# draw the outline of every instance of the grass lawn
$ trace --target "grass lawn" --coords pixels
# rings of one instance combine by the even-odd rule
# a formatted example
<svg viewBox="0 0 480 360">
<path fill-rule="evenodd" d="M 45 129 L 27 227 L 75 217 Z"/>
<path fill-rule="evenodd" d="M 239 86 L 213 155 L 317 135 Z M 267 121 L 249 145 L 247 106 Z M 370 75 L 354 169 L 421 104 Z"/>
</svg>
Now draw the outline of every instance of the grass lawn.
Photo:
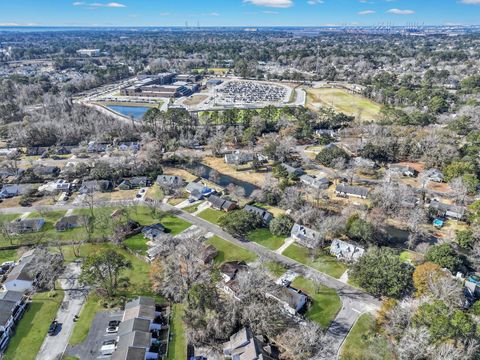
<svg viewBox="0 0 480 360">
<path fill-rule="evenodd" d="M 175 235 L 176 235 L 182 232 L 191 226 L 191 223 L 177 217 L 170 215 L 168 215 L 160 219 L 161 224 L 164 225 L 167 230 L 170 234 Z"/>
<path fill-rule="evenodd" d="M 27 218 L 44 218 L 47 224 L 50 223 L 54 224 L 63 217 L 66 213 L 66 211 L 58 211 L 42 212 L 38 212 L 37 211 L 30 213 Z"/>
<path fill-rule="evenodd" d="M 10 222 L 21 216 L 21 214 L 0 214 L 0 222 Z"/>
<path fill-rule="evenodd" d="M 171 328 L 172 339 L 169 344 L 168 353 L 166 360 L 185 359 L 187 358 L 186 349 L 187 344 L 186 337 L 183 320 L 182 320 L 184 313 L 184 305 L 180 304 L 174 304 L 173 307 L 172 315 L 170 324 Z"/>
<path fill-rule="evenodd" d="M 257 256 L 252 252 L 248 250 L 242 248 L 216 236 L 211 237 L 213 238 L 208 239 L 206 243 L 214 246 L 218 250 L 218 254 L 215 259 L 215 263 L 219 264 L 230 261 L 240 261 L 251 262 L 256 260 Z"/>
<path fill-rule="evenodd" d="M 69 344 L 73 346 L 81 343 L 85 340 L 88 335 L 91 325 L 96 313 L 101 310 L 100 300 L 97 295 L 90 294 L 85 302 L 79 315 L 79 319 L 75 324 L 71 336 L 69 340 Z"/>
<path fill-rule="evenodd" d="M 12 249 L 14 250 L 1 250 L 0 253 L 0 264 L 7 261 L 16 261 L 19 257 L 16 249 Z"/>
<path fill-rule="evenodd" d="M 196 204 L 183 208 L 182 210 L 187 212 L 189 213 L 193 213 L 197 211 L 200 205 L 202 205 L 204 203 L 203 201 Z"/>
<path fill-rule="evenodd" d="M 197 216 L 209 222 L 214 224 L 218 224 L 219 219 L 226 213 L 221 211 L 208 208 L 198 214 Z"/>
<path fill-rule="evenodd" d="M 317 283 L 303 277 L 298 277 L 292 282 L 292 287 L 301 290 L 309 296 L 313 301 L 306 313 L 306 317 L 310 320 L 315 322 L 324 328 L 327 328 L 335 317 L 341 307 L 341 301 L 335 290 L 329 288 Z"/>
<path fill-rule="evenodd" d="M 287 270 L 284 265 L 274 261 L 270 261 L 265 263 L 265 266 L 270 273 L 277 278 L 281 276 L 285 273 L 287 272 Z"/>
<path fill-rule="evenodd" d="M 268 228 L 259 228 L 247 234 L 247 238 L 251 241 L 255 242 L 271 250 L 276 250 L 281 247 L 284 243 L 285 237 L 273 235 Z"/>
<path fill-rule="evenodd" d="M 146 194 L 145 197 L 151 199 L 155 201 L 162 201 L 165 196 L 162 189 L 161 189 L 159 185 L 155 183 L 154 185 L 153 185 L 148 189 Z"/>
<path fill-rule="evenodd" d="M 307 107 L 314 109 L 325 106 L 330 107 L 337 111 L 348 115 L 357 117 L 357 120 L 363 120 L 368 121 L 380 119 L 380 115 L 381 105 L 376 103 L 369 99 L 360 95 L 350 93 L 350 92 L 344 89 L 328 88 L 321 88 L 317 89 L 307 89 Z"/>
<path fill-rule="evenodd" d="M 140 233 L 127 239 L 123 241 L 123 243 L 127 248 L 142 255 L 146 255 L 146 251 L 148 250 L 147 241 L 143 235 L 144 234 Z"/>
<path fill-rule="evenodd" d="M 33 296 L 32 301 L 28 309 L 20 321 L 5 353 L 4 360 L 34 360 L 47 334 L 50 324 L 54 319 L 63 300 L 64 293 L 58 290 L 55 297 L 49 297 L 47 293 L 38 293 Z"/>
<path fill-rule="evenodd" d="M 283 255 L 306 265 L 310 266 L 335 278 L 340 278 L 343 273 L 347 270 L 347 266 L 342 263 L 337 261 L 334 257 L 327 254 L 321 253 L 318 256 L 314 257 L 310 255 L 310 250 L 306 248 L 296 244 L 291 244 L 283 253 Z"/>
<path fill-rule="evenodd" d="M 359 317 L 356 323 L 352 328 L 345 341 L 341 351 L 340 359 L 344 360 L 365 359 L 371 358 L 371 354 L 376 354 L 376 358 L 390 360 L 395 359 L 389 348 L 387 340 L 383 337 L 376 334 L 374 317 L 370 314 L 364 314 Z"/>
</svg>

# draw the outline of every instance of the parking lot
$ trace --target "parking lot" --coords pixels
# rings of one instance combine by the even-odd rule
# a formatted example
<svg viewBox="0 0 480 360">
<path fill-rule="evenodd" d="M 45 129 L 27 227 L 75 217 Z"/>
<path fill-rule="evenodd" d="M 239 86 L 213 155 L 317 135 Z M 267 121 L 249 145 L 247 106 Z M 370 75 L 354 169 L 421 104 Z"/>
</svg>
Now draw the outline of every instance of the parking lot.
<svg viewBox="0 0 480 360">
<path fill-rule="evenodd" d="M 250 81 L 229 81 L 217 87 L 216 92 L 216 103 L 228 105 L 242 103 L 240 104 L 277 103 L 281 103 L 288 102 L 292 89 L 285 86 L 271 83 Z"/>
<path fill-rule="evenodd" d="M 78 357 L 78 358 L 83 360 L 110 359 L 110 356 L 105 356 L 101 354 L 100 349 L 104 341 L 110 340 L 114 340 L 117 338 L 117 334 L 107 334 L 106 331 L 109 321 L 114 320 L 121 320 L 124 312 L 116 310 L 118 311 L 106 311 L 98 312 L 95 317 L 90 328 L 90 330 L 86 340 L 82 343 L 76 346 L 67 348 L 66 354 Z"/>
</svg>

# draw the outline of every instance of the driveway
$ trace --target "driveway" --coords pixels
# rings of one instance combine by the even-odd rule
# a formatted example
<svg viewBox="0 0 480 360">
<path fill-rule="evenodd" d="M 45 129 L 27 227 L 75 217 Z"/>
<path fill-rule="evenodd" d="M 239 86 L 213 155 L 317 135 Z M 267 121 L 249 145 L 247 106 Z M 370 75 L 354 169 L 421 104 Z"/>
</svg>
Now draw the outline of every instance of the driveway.
<svg viewBox="0 0 480 360">
<path fill-rule="evenodd" d="M 80 287 L 77 280 L 81 270 L 81 265 L 75 262 L 69 264 L 59 280 L 62 288 L 65 290 L 65 295 L 64 300 L 57 313 L 56 320 L 61 324 L 61 328 L 57 335 L 46 337 L 36 358 L 38 360 L 49 360 L 61 357 L 67 347 L 70 336 L 73 330 L 74 323 L 73 319 L 75 315 L 78 315 L 85 300 L 87 293 L 86 289 Z"/>
<path fill-rule="evenodd" d="M 110 359 L 110 356 L 104 356 L 100 353 L 100 349 L 104 341 L 116 339 L 118 334 L 106 334 L 106 329 L 110 320 L 121 320 L 124 312 L 118 311 L 113 312 L 111 311 L 101 311 L 96 314 L 94 320 L 93 320 L 87 337 L 84 342 L 73 347 L 69 346 L 66 352 L 67 355 L 75 356 L 80 359 L 83 360 Z"/>
</svg>

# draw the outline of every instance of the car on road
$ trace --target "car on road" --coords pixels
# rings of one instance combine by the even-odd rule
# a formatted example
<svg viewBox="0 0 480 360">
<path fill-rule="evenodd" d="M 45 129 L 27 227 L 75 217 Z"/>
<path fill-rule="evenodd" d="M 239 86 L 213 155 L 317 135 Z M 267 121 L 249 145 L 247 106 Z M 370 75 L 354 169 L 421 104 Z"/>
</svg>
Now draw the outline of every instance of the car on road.
<svg viewBox="0 0 480 360">
<path fill-rule="evenodd" d="M 59 325 L 58 321 L 54 320 L 50 325 L 48 331 L 48 335 L 51 336 L 55 335 L 58 329 Z"/>
<path fill-rule="evenodd" d="M 114 340 L 108 340 L 103 342 L 100 351 L 104 356 L 112 355 L 116 348 L 116 346 L 117 342 Z"/>
<path fill-rule="evenodd" d="M 110 322 L 109 320 L 108 326 L 111 327 L 118 327 L 120 325 L 121 321 L 117 320 L 111 320 Z"/>
<path fill-rule="evenodd" d="M 118 326 L 108 326 L 106 330 L 106 333 L 109 334 L 114 334 L 118 332 Z"/>
</svg>

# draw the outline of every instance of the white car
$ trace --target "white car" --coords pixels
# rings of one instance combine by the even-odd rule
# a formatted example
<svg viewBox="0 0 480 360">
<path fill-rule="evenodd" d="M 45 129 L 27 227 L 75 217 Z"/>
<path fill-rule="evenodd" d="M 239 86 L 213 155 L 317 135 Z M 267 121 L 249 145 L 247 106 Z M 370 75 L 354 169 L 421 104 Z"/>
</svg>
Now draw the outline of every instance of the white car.
<svg viewBox="0 0 480 360">
<path fill-rule="evenodd" d="M 118 332 L 118 326 L 109 326 L 108 328 L 107 326 L 106 333 L 109 334 L 114 334 Z"/>
<path fill-rule="evenodd" d="M 104 341 L 100 350 L 102 354 L 103 355 L 105 356 L 112 355 L 116 348 L 116 341 L 114 340 L 107 340 L 109 341 Z"/>
</svg>

